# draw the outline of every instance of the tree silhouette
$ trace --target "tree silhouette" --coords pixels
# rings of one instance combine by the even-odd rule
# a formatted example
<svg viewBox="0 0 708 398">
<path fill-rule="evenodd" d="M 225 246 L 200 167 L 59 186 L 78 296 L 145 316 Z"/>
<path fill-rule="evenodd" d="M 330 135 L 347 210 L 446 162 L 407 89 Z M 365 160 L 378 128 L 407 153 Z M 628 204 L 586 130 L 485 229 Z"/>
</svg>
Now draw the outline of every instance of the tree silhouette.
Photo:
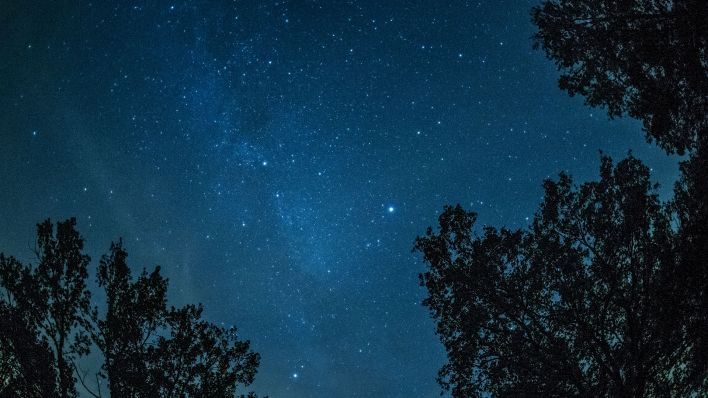
<svg viewBox="0 0 708 398">
<path fill-rule="evenodd" d="M 78 357 L 88 353 L 89 339 L 85 331 L 88 326 L 90 309 L 90 294 L 85 283 L 88 276 L 87 267 L 91 259 L 83 253 L 83 241 L 75 229 L 75 219 L 57 223 L 56 234 L 49 220 L 37 225 L 37 244 L 35 250 L 38 261 L 37 266 L 23 265 L 14 258 L 0 257 L 0 283 L 5 291 L 8 302 L 4 303 L 16 316 L 15 326 L 24 324 L 24 330 L 17 337 L 33 332 L 37 335 L 35 348 L 48 347 L 51 351 L 51 357 L 43 354 L 39 358 L 48 359 L 57 375 L 56 386 L 58 394 L 62 397 L 76 396 L 73 361 Z"/>
<path fill-rule="evenodd" d="M 680 325 L 694 345 L 688 367 L 689 375 L 687 384 L 699 384 L 708 387 L 708 155 L 700 152 L 681 164 L 681 179 L 676 183 L 674 204 L 676 216 L 674 221 L 678 227 L 677 256 L 679 260 L 676 272 L 677 283 L 675 284 L 671 299 L 682 304 L 677 310 L 681 316 Z"/>
<path fill-rule="evenodd" d="M 98 268 L 98 284 L 106 290 L 107 304 L 105 319 L 97 319 L 98 329 L 93 338 L 104 355 L 103 373 L 108 379 L 111 396 L 150 397 L 233 397 L 239 384 L 249 385 L 253 381 L 259 362 L 259 355 L 249 351 L 249 343 L 238 340 L 235 328 L 225 329 L 201 320 L 202 307 L 191 305 L 178 309 L 173 307 L 168 309 L 166 303 L 167 280 L 161 276 L 159 267 L 149 274 L 144 270 L 135 282 L 131 281 L 131 273 L 126 261 L 127 254 L 122 246 L 122 241 L 111 246 L 110 255 L 103 257 Z"/>
<path fill-rule="evenodd" d="M 19 396 L 31 398 L 60 397 L 56 383 L 57 376 L 55 368 L 51 366 L 53 358 L 50 348 L 45 342 L 38 339 L 37 331 L 33 329 L 16 309 L 4 302 L 0 302 L 0 364 L 0 374 L 2 378 L 0 382 L 0 398 L 10 398 Z"/>
<path fill-rule="evenodd" d="M 111 245 L 110 253 L 102 257 L 97 270 L 98 287 L 104 289 L 107 302 L 103 309 L 90 309 L 90 296 L 87 286 L 89 257 L 83 254 L 83 240 L 75 229 L 76 222 L 74 218 L 57 224 L 56 235 L 50 220 L 38 225 L 37 266 L 25 265 L 14 258 L 0 254 L 0 285 L 4 294 L 0 299 L 0 397 L 71 397 L 77 395 L 76 382 L 80 382 L 89 395 L 102 396 L 101 386 L 90 388 L 78 370 L 75 359 L 89 353 L 93 345 L 103 354 L 103 364 L 96 376 L 106 378 L 110 397 L 233 397 L 240 385 L 248 385 L 253 382 L 259 362 L 259 354 L 250 351 L 249 342 L 239 340 L 235 328 L 222 328 L 201 319 L 202 306 L 188 305 L 182 308 L 168 307 L 166 296 L 168 281 L 160 275 L 159 266 L 151 272 L 143 271 L 134 281 L 126 261 L 127 254 L 120 241 Z"/>
<path fill-rule="evenodd" d="M 611 396 L 634 397 L 657 396 L 688 396 L 696 392 L 707 393 L 705 368 L 700 362 L 699 339 L 681 322 L 688 318 L 680 296 L 673 296 L 682 286 L 683 276 L 676 273 L 679 260 L 676 204 L 659 202 L 647 167 L 631 156 L 614 166 L 609 157 L 602 157 L 601 180 L 574 186 L 569 175 L 561 174 L 558 181 L 545 181 L 545 198 L 529 228 L 514 230 L 485 227 L 479 236 L 473 228 L 477 216 L 458 207 L 446 207 L 439 220 L 439 233 L 428 228 L 427 235 L 416 239 L 415 250 L 421 251 L 430 268 L 420 278 L 430 295 L 424 301 L 437 323 L 437 331 L 447 351 L 449 361 L 439 372 L 439 382 L 456 397 L 483 396 L 484 392 L 503 397 L 530 396 Z"/>
<path fill-rule="evenodd" d="M 153 349 L 152 344 L 164 322 L 164 314 L 166 307 L 167 282 L 159 274 L 159 267 L 150 276 L 144 271 L 135 282 L 131 282 L 131 273 L 125 261 L 127 254 L 122 248 L 122 242 L 111 245 L 110 254 L 102 258 L 98 267 L 98 285 L 106 291 L 106 309 L 105 318 L 99 319 L 97 309 L 93 315 L 97 326 L 92 338 L 104 356 L 103 376 L 107 377 L 111 396 L 123 396 L 136 397 L 156 395 L 151 382 L 148 367 Z"/>
<path fill-rule="evenodd" d="M 626 114 L 642 120 L 648 139 L 654 139 L 666 152 L 689 153 L 691 157 L 681 162 L 681 178 L 676 185 L 673 206 L 677 235 L 677 262 L 673 292 L 669 300 L 682 304 L 675 309 L 682 317 L 676 321 L 693 346 L 685 384 L 708 386 L 708 260 L 708 123 L 708 2 L 701 0 L 630 0 L 626 1 L 550 0 L 533 9 L 533 19 L 538 28 L 534 46 L 542 48 L 561 70 L 560 87 L 572 94 L 581 94 L 591 106 L 606 106 L 610 117 Z"/>
<path fill-rule="evenodd" d="M 535 38 L 535 47 L 542 47 L 562 72 L 559 82 L 560 87 L 572 95 L 579 94 L 585 97 L 588 105 L 605 106 L 611 117 L 627 114 L 642 121 L 649 139 L 654 139 L 665 151 L 682 153 L 696 150 L 701 140 L 705 139 L 708 122 L 708 25 L 708 3 L 704 0 L 631 0 L 625 1 L 603 0 L 550 0 L 533 9 L 533 20 L 538 28 Z"/>
</svg>

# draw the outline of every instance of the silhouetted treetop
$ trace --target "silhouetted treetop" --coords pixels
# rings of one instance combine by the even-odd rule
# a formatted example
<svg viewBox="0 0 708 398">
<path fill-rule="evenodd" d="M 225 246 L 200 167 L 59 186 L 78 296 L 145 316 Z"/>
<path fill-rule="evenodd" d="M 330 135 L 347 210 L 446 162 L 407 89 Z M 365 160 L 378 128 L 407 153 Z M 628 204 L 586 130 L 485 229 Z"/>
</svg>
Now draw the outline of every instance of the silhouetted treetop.
<svg viewBox="0 0 708 398">
<path fill-rule="evenodd" d="M 56 382 L 58 376 L 53 366 L 54 358 L 49 345 L 38 337 L 38 332 L 27 320 L 17 308 L 0 301 L 0 374 L 2 378 L 0 382 L 0 398 L 14 398 L 18 396 L 29 398 L 49 398 L 60 397 Z M 0 258 L 0 262 L 7 260 Z"/>
<path fill-rule="evenodd" d="M 134 281 L 126 261 L 127 253 L 120 241 L 111 245 L 109 254 L 102 257 L 98 269 L 98 285 L 106 290 L 107 305 L 104 319 L 98 316 L 98 309 L 94 314 L 97 327 L 93 333 L 94 341 L 104 355 L 103 377 L 107 378 L 111 397 L 234 397 L 239 386 L 247 386 L 253 382 L 260 359 L 259 355 L 251 351 L 249 342 L 240 340 L 234 328 L 223 328 L 201 319 L 203 310 L 201 305 L 188 305 L 182 308 L 168 307 L 166 297 L 168 282 L 160 273 L 160 266 L 150 272 L 143 270 Z"/>
<path fill-rule="evenodd" d="M 90 258 L 83 253 L 83 240 L 75 228 L 76 220 L 73 218 L 57 224 L 56 231 L 49 219 L 37 225 L 37 238 L 35 250 L 37 261 L 35 266 L 22 264 L 12 257 L 8 258 L 0 255 L 0 285 L 5 291 L 5 303 L 7 310 L 14 313 L 15 320 L 14 324 L 22 330 L 16 337 L 29 336 L 24 333 L 35 333 L 35 343 L 26 342 L 25 347 L 34 346 L 40 358 L 49 359 L 52 372 L 56 373 L 57 380 L 44 380 L 40 383 L 55 383 L 56 392 L 62 397 L 76 396 L 74 369 L 74 360 L 88 353 L 90 342 L 86 332 L 90 319 L 90 295 L 86 283 Z M 49 356 L 40 351 L 48 348 L 52 352 Z"/>
<path fill-rule="evenodd" d="M 562 173 L 557 181 L 546 181 L 544 199 L 529 228 L 514 230 L 485 227 L 475 233 L 476 215 L 459 207 L 446 207 L 439 220 L 439 231 L 428 230 L 426 235 L 416 240 L 415 249 L 422 253 L 430 268 L 420 277 L 429 294 L 424 302 L 437 322 L 437 331 L 448 353 L 448 362 L 439 372 L 439 382 L 456 397 L 480 397 L 489 392 L 498 397 L 538 396 L 625 397 L 688 396 L 693 392 L 705 392 L 706 368 L 700 361 L 703 354 L 696 352 L 701 337 L 691 334 L 680 309 L 691 294 L 679 293 L 683 280 L 677 273 L 677 231 L 673 206 L 659 201 L 647 167 L 631 156 L 614 165 L 609 157 L 603 157 L 599 180 L 575 186 L 568 175 Z"/>
<path fill-rule="evenodd" d="M 533 9 L 533 20 L 538 28 L 535 38 L 535 47 L 541 47 L 562 72 L 559 82 L 560 87 L 572 95 L 581 94 L 590 106 L 606 106 L 610 118 L 625 114 L 643 121 L 648 138 L 655 140 L 665 151 L 682 153 L 695 150 L 699 141 L 705 137 L 708 126 L 708 3 L 704 0 L 634 0 L 622 1 L 600 0 L 550 0 Z"/>
<path fill-rule="evenodd" d="M 99 380 L 106 379 L 109 396 L 118 398 L 191 397 L 235 397 L 239 388 L 252 384 L 261 357 L 250 350 L 250 342 L 239 339 L 235 328 L 224 328 L 202 320 L 202 305 L 188 305 L 182 308 L 168 307 L 166 296 L 168 283 L 157 266 L 152 272 L 142 271 L 135 280 L 126 261 L 127 255 L 121 241 L 111 245 L 110 253 L 102 257 L 97 272 L 98 287 L 105 291 L 106 303 L 102 308 L 90 309 L 90 296 L 87 286 L 89 257 L 83 254 L 83 240 L 75 229 L 75 218 L 57 224 L 56 233 L 50 220 L 38 225 L 37 249 L 37 266 L 23 264 L 14 258 L 0 255 L 0 397 L 71 397 L 77 395 L 77 382 L 89 396 L 101 397 L 105 391 Z M 86 379 L 87 372 L 81 372 L 77 359 L 87 354 L 92 347 L 97 347 L 104 358 L 101 369 L 94 372 L 96 383 Z"/>
</svg>

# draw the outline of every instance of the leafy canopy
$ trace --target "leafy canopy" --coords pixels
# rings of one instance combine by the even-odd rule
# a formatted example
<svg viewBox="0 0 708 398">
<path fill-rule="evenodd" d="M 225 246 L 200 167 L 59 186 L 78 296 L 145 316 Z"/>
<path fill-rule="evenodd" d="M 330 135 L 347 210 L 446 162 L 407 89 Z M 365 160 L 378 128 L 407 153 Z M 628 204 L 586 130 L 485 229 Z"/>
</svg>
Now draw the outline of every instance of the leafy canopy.
<svg viewBox="0 0 708 398">
<path fill-rule="evenodd" d="M 49 219 L 38 226 L 36 254 L 38 259 L 37 265 L 23 264 L 15 258 L 0 254 L 0 352 L 0 397 L 73 397 L 78 395 L 76 386 L 80 384 L 89 396 L 101 397 L 104 391 L 98 381 L 102 378 L 107 381 L 107 391 L 111 397 L 234 397 L 238 388 L 252 383 L 260 360 L 259 355 L 250 350 L 249 342 L 240 340 L 234 328 L 224 328 L 202 320 L 202 305 L 188 305 L 182 308 L 168 307 L 166 297 L 168 282 L 157 267 L 151 272 L 144 271 L 134 280 L 126 262 L 127 254 L 120 241 L 111 245 L 110 253 L 101 259 L 97 272 L 98 287 L 105 291 L 106 302 L 102 309 L 90 308 L 90 295 L 87 285 L 89 257 L 83 254 L 83 240 L 75 228 L 75 218 L 57 224 L 56 233 Z M 103 359 L 101 369 L 95 373 L 97 383 L 93 387 L 77 361 L 94 347 L 98 348 Z"/>
<path fill-rule="evenodd" d="M 693 152 L 707 135 L 708 121 L 708 18 L 708 2 L 701 0 L 548 0 L 533 9 L 532 16 L 538 30 L 534 37 L 536 48 L 542 48 L 548 57 L 554 61 L 562 73 L 559 82 L 560 87 L 572 95 L 581 94 L 590 106 L 605 106 L 611 118 L 625 114 L 643 121 L 648 139 L 654 140 L 666 151 L 682 154 L 686 151 Z"/>
<path fill-rule="evenodd" d="M 681 278 L 676 274 L 678 238 L 674 203 L 660 203 L 646 166 L 631 156 L 614 165 L 609 157 L 603 157 L 599 181 L 585 183 L 576 188 L 568 175 L 561 174 L 558 181 L 545 181 L 545 197 L 529 228 L 514 230 L 485 227 L 477 234 L 474 226 L 477 216 L 459 207 L 446 207 L 439 219 L 439 231 L 428 230 L 426 235 L 418 238 L 415 245 L 429 265 L 429 270 L 421 275 L 421 284 L 427 288 L 429 295 L 424 301 L 437 323 L 437 331 L 447 351 L 448 362 L 439 373 L 439 382 L 456 397 L 484 396 L 486 392 L 501 397 L 532 396 L 621 396 L 625 397 L 684 396 L 699 390 L 705 392 L 706 368 L 701 366 L 694 350 L 699 337 L 689 334 L 682 314 Z M 700 379 L 693 378 L 692 365 L 700 369 Z"/>
</svg>

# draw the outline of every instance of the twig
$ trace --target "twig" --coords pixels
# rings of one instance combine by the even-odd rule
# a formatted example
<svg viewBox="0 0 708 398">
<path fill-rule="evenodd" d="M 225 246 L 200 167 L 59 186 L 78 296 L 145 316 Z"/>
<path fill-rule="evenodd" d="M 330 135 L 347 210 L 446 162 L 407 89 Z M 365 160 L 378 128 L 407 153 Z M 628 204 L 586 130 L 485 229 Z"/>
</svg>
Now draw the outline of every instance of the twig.
<svg viewBox="0 0 708 398">
<path fill-rule="evenodd" d="M 101 398 L 100 391 L 100 389 L 98 395 L 91 390 L 86 384 L 84 381 L 84 377 L 82 377 L 78 367 L 73 359 L 71 359 L 71 362 L 73 366 L 79 380 L 81 384 L 87 392 L 96 398 Z"/>
</svg>

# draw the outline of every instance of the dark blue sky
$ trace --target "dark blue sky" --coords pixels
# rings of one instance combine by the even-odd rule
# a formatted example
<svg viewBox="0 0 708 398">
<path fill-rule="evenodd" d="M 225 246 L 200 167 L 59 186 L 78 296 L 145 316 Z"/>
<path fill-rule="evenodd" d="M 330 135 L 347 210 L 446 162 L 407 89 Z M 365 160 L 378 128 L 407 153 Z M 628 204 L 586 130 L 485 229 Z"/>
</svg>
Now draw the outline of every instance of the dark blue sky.
<svg viewBox="0 0 708 398">
<path fill-rule="evenodd" d="M 135 270 L 160 264 L 170 280 L 173 303 L 204 302 L 208 319 L 226 325 L 235 324 L 263 358 L 254 389 L 272 397 L 434 397 L 440 393 L 434 378 L 445 357 L 425 308 L 419 304 L 425 293 L 416 280 L 424 266 L 411 249 L 415 236 L 434 224 L 443 205 L 458 203 L 479 212 L 482 223 L 523 227 L 541 199 L 541 181 L 565 169 L 580 181 L 596 177 L 600 148 L 618 158 L 630 150 L 654 168 L 655 178 L 666 186 L 676 177 L 675 161 L 645 142 L 638 123 L 630 120 L 608 121 L 602 110 L 591 109 L 557 89 L 555 67 L 531 46 L 530 8 L 538 1 L 172 1 L 32 1 L 6 0 L 0 10 L 0 250 L 30 261 L 34 224 L 47 217 L 58 219 L 75 216 L 94 260 L 107 251 L 110 241 L 123 236 Z"/>
</svg>

